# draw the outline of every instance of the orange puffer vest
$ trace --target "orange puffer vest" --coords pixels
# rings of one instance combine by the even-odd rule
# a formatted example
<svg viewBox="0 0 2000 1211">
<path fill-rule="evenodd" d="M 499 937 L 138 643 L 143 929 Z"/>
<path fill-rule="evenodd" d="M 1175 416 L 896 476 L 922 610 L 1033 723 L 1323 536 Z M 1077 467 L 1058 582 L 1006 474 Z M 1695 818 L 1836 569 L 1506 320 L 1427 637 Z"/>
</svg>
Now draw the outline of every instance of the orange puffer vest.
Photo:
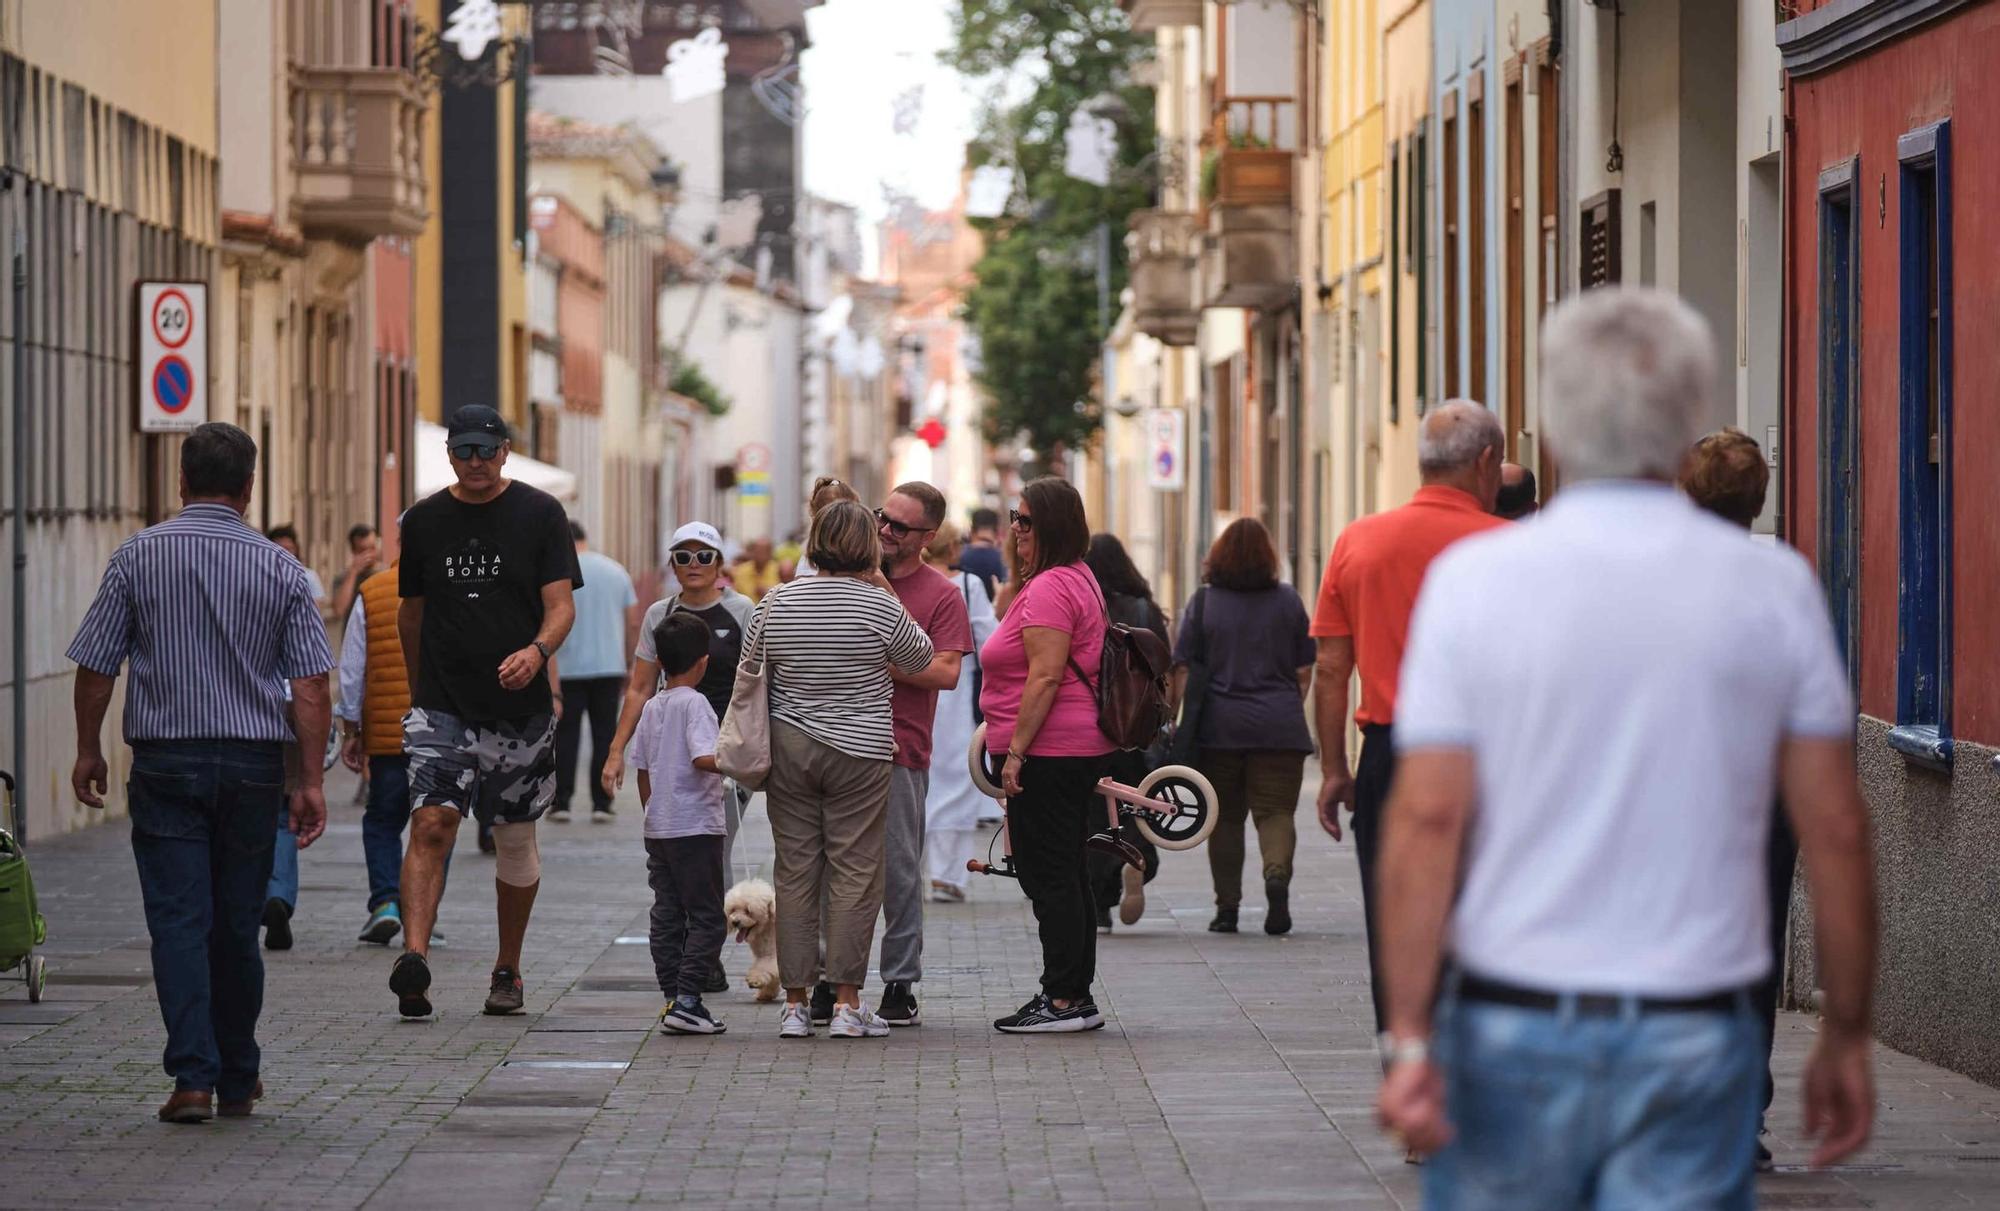
<svg viewBox="0 0 2000 1211">
<path fill-rule="evenodd" d="M 411 692 L 397 625 L 397 617 L 400 601 L 397 567 L 393 565 L 364 580 L 360 587 L 366 630 L 366 666 L 361 715 L 363 748 L 371 756 L 401 755 L 404 741 L 403 719 L 411 707 Z"/>
</svg>

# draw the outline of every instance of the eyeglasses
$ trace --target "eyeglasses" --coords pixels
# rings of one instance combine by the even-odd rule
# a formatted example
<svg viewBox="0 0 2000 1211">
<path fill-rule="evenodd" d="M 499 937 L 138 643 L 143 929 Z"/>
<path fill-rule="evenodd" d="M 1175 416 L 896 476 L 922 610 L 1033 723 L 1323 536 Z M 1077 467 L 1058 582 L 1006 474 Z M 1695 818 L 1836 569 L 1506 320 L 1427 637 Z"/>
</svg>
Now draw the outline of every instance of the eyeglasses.
<svg viewBox="0 0 2000 1211">
<path fill-rule="evenodd" d="M 1033 528 L 1033 517 L 1017 510 L 1010 510 L 1009 515 L 1010 525 L 1023 532 L 1031 532 Z"/>
<path fill-rule="evenodd" d="M 884 510 L 879 508 L 872 513 L 879 526 L 887 528 L 893 536 L 899 540 L 911 533 L 916 532 L 923 527 L 910 526 L 896 521 L 888 516 Z"/>
<path fill-rule="evenodd" d="M 499 445 L 482 442 L 466 442 L 450 445 L 450 453 L 460 461 L 483 461 L 495 459 L 499 452 Z"/>
<path fill-rule="evenodd" d="M 671 552 L 672 563 L 682 568 L 696 563 L 705 567 L 716 564 L 720 559 L 720 553 L 712 549 L 689 550 L 681 549 Z"/>
</svg>

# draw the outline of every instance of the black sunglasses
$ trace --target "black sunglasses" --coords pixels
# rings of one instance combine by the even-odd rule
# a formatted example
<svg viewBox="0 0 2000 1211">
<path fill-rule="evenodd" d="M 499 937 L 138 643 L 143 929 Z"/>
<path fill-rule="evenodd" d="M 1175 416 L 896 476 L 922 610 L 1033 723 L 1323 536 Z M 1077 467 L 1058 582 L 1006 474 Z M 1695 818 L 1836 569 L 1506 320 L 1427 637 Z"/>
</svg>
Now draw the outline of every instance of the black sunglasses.
<svg viewBox="0 0 2000 1211">
<path fill-rule="evenodd" d="M 705 567 L 717 563 L 720 558 L 720 553 L 712 549 L 705 548 L 697 550 L 678 549 L 671 552 L 672 561 L 676 566 L 685 567 L 695 563 Z"/>
<path fill-rule="evenodd" d="M 1016 510 L 1009 510 L 1009 523 L 1015 528 L 1025 532 L 1033 530 L 1033 517 Z"/>
<path fill-rule="evenodd" d="M 885 510 L 877 508 L 872 514 L 880 527 L 887 527 L 895 538 L 900 539 L 923 528 L 903 524 L 887 516 Z"/>
<path fill-rule="evenodd" d="M 449 449 L 453 456 L 462 461 L 490 460 L 498 456 L 499 445 L 482 442 L 465 442 L 451 445 Z"/>
</svg>

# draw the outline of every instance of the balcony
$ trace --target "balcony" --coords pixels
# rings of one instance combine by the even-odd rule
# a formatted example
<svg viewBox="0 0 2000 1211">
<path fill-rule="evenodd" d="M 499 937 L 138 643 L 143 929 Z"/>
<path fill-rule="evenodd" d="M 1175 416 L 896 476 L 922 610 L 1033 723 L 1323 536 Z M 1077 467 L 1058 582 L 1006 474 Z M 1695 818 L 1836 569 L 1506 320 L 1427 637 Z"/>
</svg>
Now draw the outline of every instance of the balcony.
<svg viewBox="0 0 2000 1211">
<path fill-rule="evenodd" d="M 1198 218 L 1191 213 L 1163 210 L 1140 210 L 1131 215 L 1131 259 L 1130 280 L 1134 296 L 1134 316 L 1137 329 L 1169 346 L 1189 346 L 1195 344 L 1199 319 L 1195 279 L 1200 232 Z"/>
<path fill-rule="evenodd" d="M 294 220 L 308 237 L 361 245 L 381 236 L 419 234 L 426 221 L 422 134 L 426 102 L 413 73 L 399 68 L 335 67 L 293 67 L 290 79 L 289 141 L 295 185 L 292 203 Z"/>
<path fill-rule="evenodd" d="M 1201 180 L 1205 216 L 1201 273 L 1203 306 L 1261 308 L 1281 305 L 1290 298 L 1297 276 L 1293 198 L 1295 125 L 1292 100 L 1288 97 L 1230 98 L 1218 106 L 1209 138 Z"/>
<path fill-rule="evenodd" d="M 1163 28 L 1179 26 L 1201 26 L 1203 22 L 1203 0 L 1121 0 L 1121 5 L 1127 13 L 1130 26 L 1136 32 L 1150 32 Z"/>
</svg>

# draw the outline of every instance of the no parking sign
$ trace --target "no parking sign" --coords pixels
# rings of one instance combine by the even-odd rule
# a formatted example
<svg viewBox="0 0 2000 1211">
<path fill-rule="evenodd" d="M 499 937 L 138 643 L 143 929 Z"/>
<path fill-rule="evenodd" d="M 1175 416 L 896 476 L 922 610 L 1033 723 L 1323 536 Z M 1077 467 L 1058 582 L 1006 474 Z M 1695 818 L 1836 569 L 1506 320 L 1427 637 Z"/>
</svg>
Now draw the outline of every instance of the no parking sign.
<svg viewBox="0 0 2000 1211">
<path fill-rule="evenodd" d="M 207 421 L 207 288 L 204 282 L 138 282 L 137 287 L 137 384 L 139 430 L 146 433 L 188 431 Z"/>
</svg>

